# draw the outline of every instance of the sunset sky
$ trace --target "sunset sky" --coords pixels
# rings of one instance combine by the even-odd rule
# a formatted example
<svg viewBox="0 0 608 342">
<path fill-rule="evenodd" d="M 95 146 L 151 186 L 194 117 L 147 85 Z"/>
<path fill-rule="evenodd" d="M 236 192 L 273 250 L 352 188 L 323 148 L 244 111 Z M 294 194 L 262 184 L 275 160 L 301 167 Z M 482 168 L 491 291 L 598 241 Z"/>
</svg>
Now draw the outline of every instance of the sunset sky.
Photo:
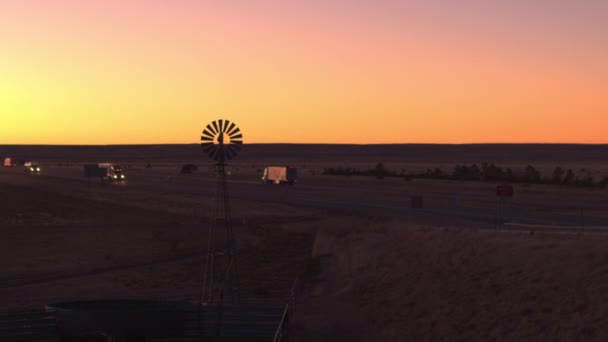
<svg viewBox="0 0 608 342">
<path fill-rule="evenodd" d="M 440 1 L 416 0 L 286 1 L 122 0 L 0 0 L 0 144 L 91 144 L 198 143 L 202 128 L 213 119 L 225 118 L 235 122 L 243 129 L 245 143 L 287 142 L 318 143 L 419 143 L 545 142 L 608 143 L 608 0 L 516 0 Z"/>
</svg>

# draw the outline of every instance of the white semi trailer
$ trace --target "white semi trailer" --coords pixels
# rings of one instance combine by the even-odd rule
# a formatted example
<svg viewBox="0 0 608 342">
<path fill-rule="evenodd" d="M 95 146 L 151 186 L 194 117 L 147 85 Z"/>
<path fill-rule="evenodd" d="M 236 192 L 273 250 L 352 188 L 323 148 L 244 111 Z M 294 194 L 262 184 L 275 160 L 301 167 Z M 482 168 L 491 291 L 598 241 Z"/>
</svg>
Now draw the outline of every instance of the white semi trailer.
<svg viewBox="0 0 608 342">
<path fill-rule="evenodd" d="M 268 184 L 283 184 L 287 183 L 293 185 L 297 180 L 297 168 L 290 166 L 269 166 L 264 169 L 264 172 L 262 178 L 262 182 Z"/>
<path fill-rule="evenodd" d="M 15 167 L 15 163 L 13 163 L 11 158 L 10 157 L 6 157 L 4 160 L 4 164 L 3 162 L 4 167 Z"/>
</svg>

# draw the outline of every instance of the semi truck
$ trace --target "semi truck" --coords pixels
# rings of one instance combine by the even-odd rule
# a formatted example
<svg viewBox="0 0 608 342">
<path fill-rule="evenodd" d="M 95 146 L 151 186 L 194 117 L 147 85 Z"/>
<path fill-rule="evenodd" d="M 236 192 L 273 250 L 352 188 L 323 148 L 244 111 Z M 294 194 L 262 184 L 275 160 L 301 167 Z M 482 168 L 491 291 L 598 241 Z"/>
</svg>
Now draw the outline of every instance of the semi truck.
<svg viewBox="0 0 608 342">
<path fill-rule="evenodd" d="M 108 163 L 101 163 L 97 165 L 100 170 L 101 170 L 102 178 L 105 179 L 113 181 L 120 180 L 125 180 L 125 175 L 121 166 L 119 165 Z"/>
<path fill-rule="evenodd" d="M 23 165 L 26 169 L 26 171 L 28 171 L 31 173 L 36 174 L 40 173 L 41 169 L 40 164 L 39 166 L 38 162 L 32 161 L 31 162 L 27 162 Z"/>
<path fill-rule="evenodd" d="M 297 182 L 297 168 L 290 166 L 269 166 L 264 169 L 264 172 L 262 178 L 262 182 L 268 184 L 288 184 L 292 185 Z"/>
</svg>

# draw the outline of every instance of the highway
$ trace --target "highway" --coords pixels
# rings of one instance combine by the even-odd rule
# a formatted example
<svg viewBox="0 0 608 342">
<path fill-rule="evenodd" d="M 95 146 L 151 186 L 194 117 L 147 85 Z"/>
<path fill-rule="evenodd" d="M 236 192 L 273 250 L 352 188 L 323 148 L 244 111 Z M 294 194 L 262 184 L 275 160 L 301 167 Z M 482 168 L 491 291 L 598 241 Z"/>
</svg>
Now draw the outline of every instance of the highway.
<svg viewBox="0 0 608 342">
<path fill-rule="evenodd" d="M 321 181 L 311 178 L 307 179 L 293 186 L 263 184 L 256 179 L 229 178 L 228 184 L 230 196 L 234 198 L 324 209 L 351 215 L 377 216 L 383 218 L 404 220 L 433 219 L 437 220 L 456 219 L 470 220 L 492 224 L 499 222 L 507 222 L 519 224 L 528 224 L 562 226 L 569 228 L 577 227 L 596 228 L 608 227 L 608 201 L 603 200 L 604 192 L 595 192 L 592 197 L 575 191 L 573 197 L 567 201 L 556 194 L 549 194 L 542 199 L 536 199 L 532 196 L 519 195 L 514 198 L 500 202 L 493 191 L 493 184 L 458 182 L 447 184 L 419 184 L 415 182 L 396 182 L 392 180 L 375 180 L 354 177 L 347 179 L 338 176 L 334 182 L 326 177 Z M 121 186 L 165 193 L 181 193 L 213 196 L 217 183 L 212 175 L 199 173 L 190 175 L 168 174 L 141 169 L 127 174 L 127 181 L 112 184 L 112 186 Z M 74 168 L 47 168 L 40 177 L 48 179 L 58 178 L 76 180 L 86 183 L 81 169 Z M 422 196 L 424 204 L 422 209 L 411 209 L 411 196 Z M 100 182 L 97 178 L 92 182 Z"/>
</svg>

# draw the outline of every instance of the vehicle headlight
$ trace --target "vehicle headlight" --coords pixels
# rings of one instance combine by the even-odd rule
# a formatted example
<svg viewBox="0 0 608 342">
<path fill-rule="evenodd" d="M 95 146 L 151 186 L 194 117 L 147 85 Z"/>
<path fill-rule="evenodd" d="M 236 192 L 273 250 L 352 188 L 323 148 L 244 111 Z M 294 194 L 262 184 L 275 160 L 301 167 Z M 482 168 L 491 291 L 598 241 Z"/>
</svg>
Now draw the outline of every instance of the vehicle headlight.
<svg viewBox="0 0 608 342">
<path fill-rule="evenodd" d="M 112 177 L 115 179 L 118 177 L 115 175 Z"/>
<path fill-rule="evenodd" d="M 40 168 L 37 168 L 36 171 L 40 171 Z"/>
<path fill-rule="evenodd" d="M 124 179 L 126 177 L 123 175 L 121 175 L 121 179 Z"/>
<path fill-rule="evenodd" d="M 34 169 L 32 168 L 30 168 L 30 171 L 34 171 Z"/>
</svg>

